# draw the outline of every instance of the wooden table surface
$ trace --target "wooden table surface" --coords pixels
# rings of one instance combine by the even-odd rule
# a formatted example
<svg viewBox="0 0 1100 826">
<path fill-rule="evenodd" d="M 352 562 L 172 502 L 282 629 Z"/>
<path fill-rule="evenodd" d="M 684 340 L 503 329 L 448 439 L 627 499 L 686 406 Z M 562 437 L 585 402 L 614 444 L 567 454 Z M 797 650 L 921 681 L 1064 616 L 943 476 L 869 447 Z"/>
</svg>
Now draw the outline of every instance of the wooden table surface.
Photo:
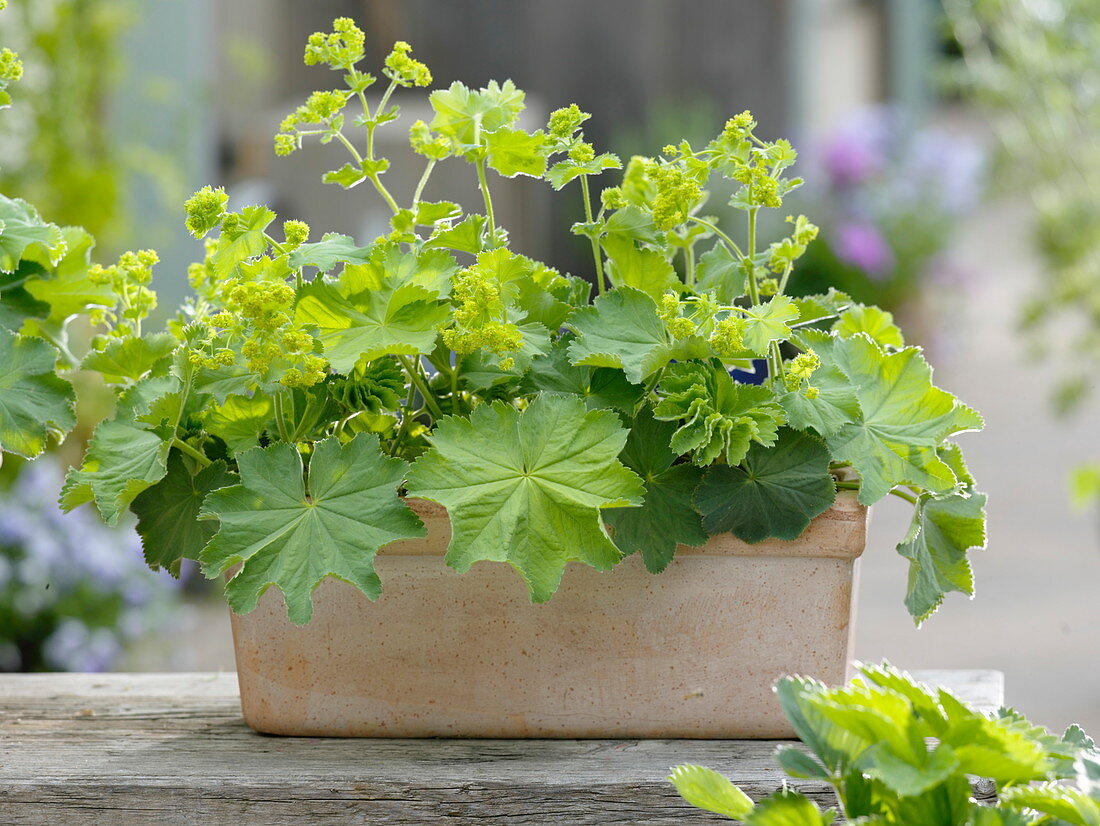
<svg viewBox="0 0 1100 826">
<path fill-rule="evenodd" d="M 0 825 L 31 824 L 233 824 L 237 826 L 339 824 L 574 824 L 691 824 L 729 821 L 687 807 L 666 780 L 670 766 L 696 762 L 723 772 L 757 798 L 780 788 L 784 777 L 774 766 L 775 741 L 380 740 L 269 737 L 252 733 L 241 720 L 234 674 L 0 674 Z M 930 684 L 946 686 L 963 699 L 989 710 L 1002 704 L 1003 676 L 995 671 L 923 671 L 914 675 Z M 792 780 L 791 785 L 821 801 L 832 803 L 831 791 L 820 783 Z"/>
</svg>

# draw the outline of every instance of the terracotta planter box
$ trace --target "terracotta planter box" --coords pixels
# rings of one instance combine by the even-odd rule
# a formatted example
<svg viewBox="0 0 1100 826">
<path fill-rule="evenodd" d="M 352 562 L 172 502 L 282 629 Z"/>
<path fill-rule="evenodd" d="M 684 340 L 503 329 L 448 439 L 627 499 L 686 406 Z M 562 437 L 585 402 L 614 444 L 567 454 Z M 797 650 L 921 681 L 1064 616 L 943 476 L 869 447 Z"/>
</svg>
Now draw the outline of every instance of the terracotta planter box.
<svg viewBox="0 0 1100 826">
<path fill-rule="evenodd" d="M 450 533 L 446 511 L 432 503 L 413 502 L 429 529 L 426 539 L 392 544 L 377 559 L 384 594 L 373 604 L 347 583 L 326 579 L 315 592 L 313 621 L 299 628 L 287 619 L 281 593 L 271 588 L 250 615 L 232 617 L 244 720 L 263 733 L 311 736 L 561 738 L 779 738 L 793 735 L 772 694 L 773 681 L 787 673 L 803 673 L 834 684 L 845 681 L 852 635 L 853 591 L 857 560 L 865 546 L 867 511 L 844 491 L 833 508 L 816 519 L 798 540 L 747 545 L 726 534 L 699 548 L 682 548 L 664 574 L 648 574 L 636 554 L 603 574 L 576 562 L 569 565 L 557 594 L 545 605 L 531 605 L 522 579 L 507 565 L 481 562 L 460 576 L 442 561 Z"/>
</svg>

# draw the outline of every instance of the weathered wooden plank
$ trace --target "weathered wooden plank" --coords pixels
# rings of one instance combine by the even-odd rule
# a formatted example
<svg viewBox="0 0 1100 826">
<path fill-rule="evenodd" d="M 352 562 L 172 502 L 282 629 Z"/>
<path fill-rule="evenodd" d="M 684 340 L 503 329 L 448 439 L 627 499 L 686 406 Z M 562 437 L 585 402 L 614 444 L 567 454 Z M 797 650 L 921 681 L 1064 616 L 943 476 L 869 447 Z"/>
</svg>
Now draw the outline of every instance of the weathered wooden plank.
<svg viewBox="0 0 1100 826">
<path fill-rule="evenodd" d="M 724 772 L 756 797 L 770 793 L 784 782 L 771 761 L 777 742 L 757 741 L 601 741 L 353 740 L 266 737 L 254 734 L 241 722 L 235 675 L 145 674 L 137 675 L 13 675 L 0 677 L 0 824 L 92 824 L 297 823 L 402 824 L 498 822 L 512 824 L 683 824 L 723 822 L 685 806 L 664 779 L 670 767 L 683 762 L 703 763 Z M 952 688 L 959 696 L 988 709 L 1000 705 L 1003 682 L 998 672 L 920 672 L 921 679 Z M 822 784 L 795 782 L 796 787 L 824 803 L 832 797 Z"/>
</svg>

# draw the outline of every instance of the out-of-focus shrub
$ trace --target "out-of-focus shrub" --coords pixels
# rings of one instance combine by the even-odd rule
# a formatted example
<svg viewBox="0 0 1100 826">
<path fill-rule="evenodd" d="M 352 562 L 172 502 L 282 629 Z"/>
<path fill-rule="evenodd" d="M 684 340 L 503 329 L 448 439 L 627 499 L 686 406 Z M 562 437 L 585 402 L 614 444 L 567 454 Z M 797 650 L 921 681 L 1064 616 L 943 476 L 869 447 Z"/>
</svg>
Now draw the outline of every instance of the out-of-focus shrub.
<svg viewBox="0 0 1100 826">
<path fill-rule="evenodd" d="M 984 154 L 976 143 L 934 126 L 912 131 L 901 113 L 887 106 L 862 111 L 822 140 L 812 142 L 805 157 L 815 171 L 807 174 L 807 180 L 823 182 L 805 193 L 816 215 L 821 216 L 821 234 L 795 269 L 791 291 L 804 294 L 818 293 L 827 285 L 834 285 L 859 301 L 896 309 L 914 295 L 925 279 L 941 276 L 950 270 L 941 257 L 955 236 L 961 219 L 976 207 L 982 188 Z"/>
<path fill-rule="evenodd" d="M 63 514 L 55 500 L 64 472 L 49 456 L 23 466 L 9 488 L 0 491 L 0 672 L 53 670 L 76 671 L 103 671 L 115 665 L 126 644 L 162 627 L 174 611 L 178 584 L 166 573 L 152 573 L 143 562 L 140 543 L 131 525 L 109 529 L 88 509 Z"/>
</svg>

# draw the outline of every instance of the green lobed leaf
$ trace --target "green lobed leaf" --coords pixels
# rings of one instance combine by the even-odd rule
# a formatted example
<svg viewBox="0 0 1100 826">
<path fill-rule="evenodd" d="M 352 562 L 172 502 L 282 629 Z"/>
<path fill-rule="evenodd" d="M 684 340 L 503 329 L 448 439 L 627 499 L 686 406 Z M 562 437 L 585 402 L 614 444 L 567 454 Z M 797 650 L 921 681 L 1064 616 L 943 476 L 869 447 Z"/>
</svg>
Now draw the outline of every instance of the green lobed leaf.
<svg viewBox="0 0 1100 826">
<path fill-rule="evenodd" d="M 604 522 L 612 528 L 613 541 L 625 556 L 640 551 L 647 570 L 654 574 L 662 572 L 673 559 L 677 545 L 698 546 L 708 541 L 700 516 L 693 507 L 693 496 L 703 476 L 703 470 L 690 463 L 673 464 L 679 456 L 668 446 L 676 425 L 655 420 L 647 408 L 632 421 L 629 437 L 619 459 L 645 481 L 645 502 L 640 507 L 608 509 L 603 513 Z"/>
<path fill-rule="evenodd" d="M 916 347 L 889 354 L 862 333 L 846 339 L 806 333 L 806 338 L 822 358 L 824 364 L 835 364 L 855 386 L 861 412 L 859 417 L 841 427 L 825 439 L 835 460 L 851 462 L 861 480 L 860 503 L 872 505 L 898 484 L 916 485 L 936 494 L 952 493 L 958 483 L 951 467 L 938 456 L 936 448 L 951 434 L 983 427 L 981 418 L 952 395 L 932 385 L 931 370 Z"/>
<path fill-rule="evenodd" d="M 73 316 L 98 307 L 114 307 L 117 300 L 109 284 L 93 284 L 88 278 L 88 272 L 91 265 L 91 252 L 95 245 L 93 237 L 80 227 L 66 227 L 61 231 L 65 244 L 65 254 L 56 263 L 48 279 L 28 281 L 27 290 L 36 299 L 47 303 L 51 306 L 46 322 L 58 327 Z M 43 266 L 49 264 L 49 256 L 35 256 Z"/>
<path fill-rule="evenodd" d="M 50 313 L 50 304 L 35 298 L 27 289 L 27 285 L 34 282 L 47 275 L 46 269 L 34 262 L 22 260 L 14 273 L 0 273 L 0 327 L 14 333 L 22 331 L 27 320 L 44 321 Z"/>
<path fill-rule="evenodd" d="M 696 270 L 696 288 L 697 292 L 713 291 L 720 304 L 731 305 L 739 297 L 745 293 L 746 280 L 744 271 L 741 267 L 740 262 L 723 242 L 719 241 L 707 252 L 700 256 Z"/>
<path fill-rule="evenodd" d="M 579 308 L 568 318 L 567 325 L 578 335 L 568 348 L 573 365 L 622 368 L 631 383 L 639 384 L 658 369 L 666 365 L 672 357 L 672 344 L 663 322 L 657 314 L 657 305 L 651 297 L 644 292 L 630 287 L 618 287 L 596 298 L 592 306 Z"/>
<path fill-rule="evenodd" d="M 289 255 L 288 265 L 295 270 L 307 266 L 316 268 L 321 272 L 329 272 L 339 263 L 365 263 L 369 260 L 374 250 L 374 246 L 360 247 L 348 236 L 336 233 L 326 233 L 320 242 L 302 244 Z"/>
<path fill-rule="evenodd" d="M 371 599 L 377 599 L 382 586 L 373 566 L 377 549 L 393 541 L 423 536 L 426 531 L 418 518 L 400 499 L 397 492 L 406 468 L 404 461 L 382 455 L 376 435 L 360 433 L 344 446 L 332 437 L 316 443 L 306 470 L 296 447 L 283 443 L 247 451 L 238 456 L 241 484 L 212 492 L 206 497 L 200 517 L 219 519 L 219 530 L 199 554 L 205 576 L 212 578 L 240 565 L 225 587 L 230 607 L 239 615 L 251 611 L 266 590 L 273 585 L 282 591 L 291 621 L 303 625 L 312 617 L 312 591 L 328 575 L 352 584 Z"/>
<path fill-rule="evenodd" d="M 104 421 L 96 428 L 80 469 L 70 470 L 61 494 L 61 506 L 66 510 L 94 500 L 104 520 L 110 525 L 117 524 L 126 507 L 143 491 L 162 479 L 166 473 L 171 441 L 131 421 L 117 420 Z"/>
<path fill-rule="evenodd" d="M 66 250 L 66 241 L 61 229 L 55 225 L 43 221 L 35 208 L 25 201 L 0 195 L 0 273 L 11 273 L 17 269 L 21 260 L 34 250 L 41 252 L 50 264 L 56 264 Z"/>
<path fill-rule="evenodd" d="M 671 447 L 677 454 L 692 452 L 692 461 L 699 466 L 709 466 L 720 456 L 724 456 L 728 464 L 735 465 L 741 462 L 753 442 L 768 446 L 774 445 L 778 429 L 785 422 L 785 414 L 775 401 L 770 389 L 764 386 L 735 383 L 723 366 L 702 364 L 698 362 L 680 362 L 670 366 L 663 375 L 659 386 L 664 397 L 654 410 L 656 419 L 679 422 L 680 426 L 672 436 Z"/>
<path fill-rule="evenodd" d="M 817 368 L 809 382 L 818 392 L 816 397 L 810 398 L 803 389 L 788 392 L 780 396 L 778 400 L 786 413 L 789 425 L 800 430 L 813 430 L 824 437 L 832 436 L 847 424 L 861 417 L 861 411 L 856 394 L 856 389 L 840 369 L 832 364 Z"/>
<path fill-rule="evenodd" d="M 172 451 L 168 458 L 166 475 L 159 481 L 141 492 L 129 506 L 138 519 L 136 529 L 141 538 L 145 561 L 154 569 L 165 568 L 178 578 L 181 558 L 194 559 L 217 531 L 217 523 L 209 520 L 199 522 L 198 517 L 204 497 L 212 491 L 235 484 L 239 480 L 236 475 L 228 472 L 224 462 L 217 461 L 193 474 L 179 451 Z"/>
<path fill-rule="evenodd" d="M 567 184 L 581 175 L 597 175 L 609 169 L 622 169 L 622 163 L 616 155 L 609 153 L 602 153 L 585 162 L 580 162 L 569 159 L 558 162 L 547 172 L 546 177 L 555 190 L 560 190 Z"/>
<path fill-rule="evenodd" d="M 461 146 L 469 146 L 477 143 L 476 134 L 496 131 L 513 125 L 524 107 L 524 92 L 517 89 L 510 79 L 501 84 L 491 81 L 482 89 L 476 91 L 455 80 L 447 90 L 436 90 L 431 93 L 429 100 L 435 114 L 430 126 L 433 131 Z"/>
<path fill-rule="evenodd" d="M 904 338 L 899 327 L 893 323 L 893 314 L 872 306 L 855 305 L 843 311 L 832 327 L 833 331 L 843 338 L 848 338 L 860 333 L 864 333 L 879 345 L 900 348 L 904 347 Z"/>
<path fill-rule="evenodd" d="M 55 375 L 57 352 L 52 346 L 39 339 L 24 337 L 0 328 L 0 450 L 32 459 L 44 450 L 50 432 L 65 434 L 75 426 L 74 406 L 75 396 L 71 384 Z"/>
<path fill-rule="evenodd" d="M 588 409 L 613 408 L 631 415 L 643 392 L 643 388 L 628 382 L 621 370 L 610 368 L 597 368 L 571 365 L 567 349 L 573 338 L 568 334 L 555 342 L 547 354 L 533 359 L 520 392 L 535 393 L 542 391 L 575 395 L 583 398 Z"/>
<path fill-rule="evenodd" d="M 796 539 L 814 518 L 832 506 L 835 499 L 835 484 L 829 472 L 830 454 L 816 438 L 785 428 L 780 430 L 775 447 L 752 444 L 741 466 L 716 465 L 708 471 L 695 496 L 695 504 L 703 516 L 703 526 L 710 535 L 728 531 L 744 541 L 755 543 L 771 537 L 786 540 Z"/>
<path fill-rule="evenodd" d="M 241 210 L 239 219 L 232 226 L 228 222 L 224 225 L 211 260 L 211 265 L 217 278 L 222 279 L 229 277 L 239 264 L 266 251 L 269 245 L 265 235 L 266 228 L 276 219 L 275 213 L 263 206 L 249 206 Z"/>
<path fill-rule="evenodd" d="M 617 287 L 623 286 L 630 287 L 643 291 L 656 300 L 667 291 L 678 286 L 680 282 L 672 265 L 663 254 L 655 250 L 637 247 L 634 241 L 628 234 L 613 233 L 605 236 L 601 243 L 607 255 L 607 271 L 612 284 Z"/>
<path fill-rule="evenodd" d="M 266 394 L 258 392 L 250 396 L 231 395 L 208 411 L 205 415 L 203 422 L 206 431 L 222 439 L 234 455 L 259 445 L 259 440 L 262 434 L 274 426 L 274 408 L 272 399 Z"/>
<path fill-rule="evenodd" d="M 897 547 L 899 554 L 910 561 L 906 606 L 918 624 L 935 612 L 948 592 L 955 591 L 973 595 L 973 574 L 967 555 L 968 549 L 985 547 L 985 494 L 969 491 L 935 499 L 926 495 L 919 498 L 908 534 Z"/>
<path fill-rule="evenodd" d="M 151 371 L 157 372 L 167 367 L 172 353 L 177 343 L 175 337 L 167 333 L 145 334 L 140 338 L 112 339 L 102 351 L 90 351 L 81 364 L 81 369 L 98 371 L 109 383 L 122 383 L 126 381 L 135 381 Z"/>
<path fill-rule="evenodd" d="M 608 570 L 622 557 L 600 523 L 600 508 L 642 503 L 642 481 L 617 460 L 628 434 L 611 411 L 587 411 L 580 398 L 540 394 L 522 413 L 499 401 L 475 408 L 468 419 L 455 416 L 442 419 L 429 438 L 432 448 L 418 458 L 407 476 L 408 494 L 439 502 L 449 510 L 453 534 L 446 562 L 461 573 L 482 559 L 509 563 L 522 574 L 534 602 L 544 602 L 554 594 L 568 560 L 578 560 L 601 570 Z"/>
<path fill-rule="evenodd" d="M 752 812 L 754 807 L 753 801 L 739 788 L 722 775 L 710 769 L 696 765 L 682 765 L 675 768 L 669 778 L 680 795 L 689 803 L 697 808 L 723 815 L 729 818 L 742 820 Z"/>
<path fill-rule="evenodd" d="M 452 227 L 442 227 L 438 229 L 424 245 L 428 248 L 444 248 L 475 255 L 481 252 L 485 247 L 486 217 L 476 213 L 467 216 L 461 221 Z"/>
<path fill-rule="evenodd" d="M 546 170 L 549 148 L 542 132 L 530 133 L 520 129 L 502 128 L 484 135 L 488 151 L 487 164 L 502 176 L 511 178 L 521 174 L 538 178 L 543 176 Z"/>
<path fill-rule="evenodd" d="M 767 302 L 755 305 L 742 311 L 746 324 L 744 335 L 745 347 L 760 356 L 767 355 L 770 343 L 774 341 L 785 341 L 791 337 L 790 325 L 799 319 L 799 309 L 787 295 L 777 295 Z"/>
<path fill-rule="evenodd" d="M 387 276 L 385 281 L 376 287 L 369 273 L 347 269 L 336 283 L 319 277 L 302 289 L 294 312 L 297 324 L 315 325 L 324 348 L 324 355 L 338 372 L 349 373 L 360 360 L 369 361 L 385 355 L 417 355 L 431 352 L 438 334 L 436 329 L 450 317 L 450 303 L 437 299 L 437 292 L 415 284 L 402 284 L 393 276 Z"/>
</svg>

